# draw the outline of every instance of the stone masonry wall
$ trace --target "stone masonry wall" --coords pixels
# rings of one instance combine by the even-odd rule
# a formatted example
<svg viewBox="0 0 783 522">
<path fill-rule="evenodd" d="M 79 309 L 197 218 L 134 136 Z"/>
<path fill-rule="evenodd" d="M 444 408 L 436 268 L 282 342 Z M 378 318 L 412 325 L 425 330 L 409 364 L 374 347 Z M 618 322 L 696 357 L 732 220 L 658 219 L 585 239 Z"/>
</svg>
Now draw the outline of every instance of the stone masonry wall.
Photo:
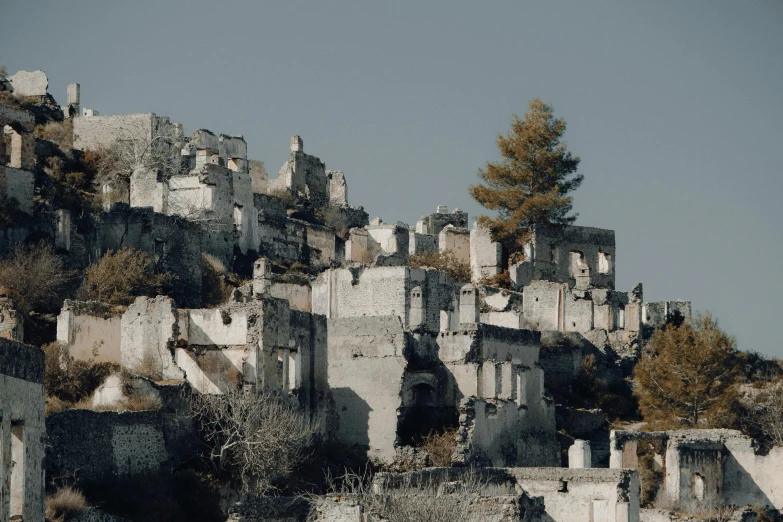
<svg viewBox="0 0 783 522">
<path fill-rule="evenodd" d="M 42 351 L 38 348 L 0 338 L 0 520 L 7 522 L 9 516 L 21 515 L 24 520 L 43 520 L 44 493 L 43 466 L 45 430 L 44 426 L 45 404 L 43 383 L 44 369 L 44 356 Z"/>
</svg>

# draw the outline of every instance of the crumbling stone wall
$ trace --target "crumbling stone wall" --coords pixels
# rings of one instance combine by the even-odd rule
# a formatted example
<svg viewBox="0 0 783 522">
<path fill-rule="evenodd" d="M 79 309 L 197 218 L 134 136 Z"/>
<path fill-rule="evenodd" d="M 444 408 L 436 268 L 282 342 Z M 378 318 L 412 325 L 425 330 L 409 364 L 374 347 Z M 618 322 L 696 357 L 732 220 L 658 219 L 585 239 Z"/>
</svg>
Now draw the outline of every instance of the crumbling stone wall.
<svg viewBox="0 0 783 522">
<path fill-rule="evenodd" d="M 109 147 L 119 140 L 142 140 L 149 142 L 152 138 L 155 130 L 172 124 L 167 117 L 160 117 L 151 112 L 144 114 L 137 114 L 102 116 L 86 116 L 73 119 L 74 130 L 73 147 L 78 150 L 97 150 Z"/>
<path fill-rule="evenodd" d="M 691 301 L 676 300 L 676 301 L 644 302 L 642 312 L 642 322 L 645 327 L 652 328 L 663 324 L 675 313 L 679 313 L 686 322 L 690 322 L 692 319 Z"/>
<path fill-rule="evenodd" d="M 566 283 L 571 287 L 577 286 L 615 289 L 615 235 L 613 230 L 574 226 L 564 227 L 538 227 L 524 250 L 525 260 L 512 268 L 512 277 L 518 286 L 527 285 L 533 280 L 542 280 L 560 283 Z"/>
<path fill-rule="evenodd" d="M 272 194 L 286 193 L 309 200 L 317 209 L 330 203 L 331 196 L 329 182 L 324 163 L 317 157 L 304 153 L 302 140 L 298 135 L 291 138 L 291 155 L 281 168 L 276 179 L 267 180 L 267 193 Z M 339 192 L 336 182 L 335 193 Z"/>
<path fill-rule="evenodd" d="M 199 306 L 201 297 L 201 264 L 202 242 L 201 231 L 196 225 L 175 217 L 153 212 L 151 208 L 129 208 L 123 205 L 115 205 L 112 210 L 98 215 L 90 240 L 91 250 L 90 255 L 93 262 L 97 261 L 109 250 L 116 250 L 126 247 L 142 250 L 148 253 L 159 270 L 169 272 L 177 277 L 177 284 L 173 286 L 172 296 L 183 306 Z"/>
<path fill-rule="evenodd" d="M 639 317 L 635 312 L 639 307 L 639 303 L 631 302 L 627 293 L 598 288 L 582 289 L 571 288 L 565 283 L 536 280 L 523 288 L 523 305 L 524 323 L 527 328 L 543 331 L 578 332 L 584 334 L 599 329 L 609 332 L 617 330 L 627 330 L 629 335 L 635 335 L 639 330 L 638 320 L 635 324 L 631 319 Z"/>
<path fill-rule="evenodd" d="M 331 318 L 338 318 L 368 316 L 398 316 L 405 325 L 433 332 L 440 331 L 441 310 L 453 309 L 457 289 L 446 275 L 434 269 L 411 269 L 407 267 L 358 267 L 346 269 L 333 269 L 321 273 L 313 284 L 313 311 Z M 414 298 L 413 293 L 421 294 Z"/>
<path fill-rule="evenodd" d="M 347 186 L 344 173 L 338 170 L 326 170 L 325 173 L 327 178 L 329 191 L 329 203 L 333 205 L 339 206 L 348 205 L 347 192 Z"/>
<path fill-rule="evenodd" d="M 126 412 L 79 410 L 71 410 L 50 415 L 46 419 L 47 444 L 46 453 L 46 470 L 48 475 L 62 477 L 73 476 L 78 480 L 92 480 L 150 474 L 167 471 L 195 454 L 195 433 L 193 424 L 186 416 L 165 410 Z"/>
<path fill-rule="evenodd" d="M 19 210 L 27 214 L 33 215 L 34 179 L 33 170 L 36 164 L 35 147 L 35 142 L 32 132 L 34 128 L 35 118 L 30 112 L 12 107 L 0 105 L 0 129 L 3 133 L 0 137 L 0 203 L 9 204 L 3 200 L 12 198 L 16 200 Z M 6 134 L 9 139 L 9 146 L 6 150 L 5 144 Z"/>
<path fill-rule="evenodd" d="M 635 470 L 603 469 L 527 468 L 515 468 L 509 471 L 514 477 L 518 485 L 530 495 L 543 497 L 547 514 L 556 522 L 591 522 L 601 520 L 612 522 L 639 522 L 639 488 L 638 475 Z"/>
<path fill-rule="evenodd" d="M 328 346 L 328 379 L 335 403 L 338 440 L 347 445 L 355 445 L 367 451 L 370 456 L 389 462 L 394 458 L 397 435 L 398 410 L 402 405 L 403 380 L 407 366 L 405 351 L 409 343 L 399 317 L 354 318 L 329 319 L 327 324 Z"/>
<path fill-rule="evenodd" d="M 610 468 L 637 468 L 641 465 L 637 453 L 637 446 L 647 441 L 656 441 L 660 451 L 654 457 L 663 473 L 663 494 L 672 501 L 687 506 L 692 506 L 699 500 L 738 505 L 748 504 L 783 509 L 783 480 L 777 471 L 783 463 L 783 448 L 774 447 L 766 455 L 760 454 L 753 440 L 735 430 L 716 429 L 712 430 L 683 430 L 647 433 L 643 432 L 612 431 Z"/>
<path fill-rule="evenodd" d="M 470 231 L 466 228 L 457 228 L 452 225 L 448 225 L 442 229 L 438 235 L 438 248 L 441 253 L 446 252 L 451 252 L 454 256 L 456 260 L 467 265 L 470 265 Z"/>
<path fill-rule="evenodd" d="M 468 397 L 460 403 L 460 427 L 457 437 L 456 462 L 463 465 L 484 465 L 496 467 L 515 466 L 557 466 L 559 462 L 559 446 L 554 436 L 555 427 L 552 419 L 535 418 L 537 412 L 528 413 L 527 403 L 523 404 L 519 400 L 491 399 Z"/>
<path fill-rule="evenodd" d="M 468 229 L 468 214 L 456 207 L 452 213 L 448 213 L 448 207 L 441 205 L 434 214 L 422 215 L 421 219 L 417 222 L 415 229 L 417 233 L 422 234 L 438 236 L 442 229 L 449 225 L 458 228 Z"/>
<path fill-rule="evenodd" d="M 485 278 L 491 278 L 501 273 L 504 268 L 502 265 L 502 248 L 500 243 L 492 241 L 489 229 L 481 226 L 476 221 L 470 231 L 470 257 L 472 281 L 479 282 Z"/>
<path fill-rule="evenodd" d="M 25 520 L 44 520 L 44 478 L 43 467 L 45 430 L 44 423 L 45 411 L 44 380 L 44 353 L 38 348 L 0 338 L 0 520 L 5 522 L 11 517 L 20 516 Z"/>
<path fill-rule="evenodd" d="M 123 315 L 121 321 L 121 360 L 123 368 L 144 374 L 157 374 L 158 378 L 182 380 L 185 376 L 182 370 L 175 364 L 173 354 L 174 345 L 179 337 L 178 313 L 173 299 L 161 296 L 154 298 L 140 297 L 131 305 Z"/>
<path fill-rule="evenodd" d="M 384 265 L 389 266 L 407 264 L 409 252 L 409 234 L 408 226 L 401 222 L 396 222 L 392 224 L 383 223 L 380 219 L 371 221 L 366 228 L 370 236 L 380 247 L 379 255 L 390 258 Z M 375 261 L 380 264 L 381 260 Z"/>
<path fill-rule="evenodd" d="M 66 300 L 57 319 L 57 341 L 68 347 L 70 356 L 78 360 L 93 360 L 97 362 L 121 363 L 121 326 L 122 312 L 107 304 L 94 301 L 85 302 Z"/>
<path fill-rule="evenodd" d="M 14 198 L 18 203 L 18 209 L 22 212 L 32 215 L 33 211 L 34 185 L 34 174 L 30 171 L 8 166 L 0 166 L 0 195 L 6 198 Z"/>
<path fill-rule="evenodd" d="M 526 509 L 523 514 L 532 517 L 522 519 L 561 522 L 639 522 L 638 476 L 635 470 L 589 469 L 573 469 L 538 467 L 518 467 L 514 468 L 487 468 L 475 470 L 467 468 L 432 468 L 406 473 L 380 473 L 375 475 L 373 485 L 375 491 L 381 492 L 404 487 L 423 488 L 438 488 L 464 480 L 479 484 L 477 493 L 498 499 L 506 498 L 506 504 L 512 503 L 511 495 L 523 495 L 538 502 L 525 502 Z M 519 518 L 502 518 L 503 512 L 499 509 L 483 514 L 482 520 L 519 520 Z"/>
</svg>

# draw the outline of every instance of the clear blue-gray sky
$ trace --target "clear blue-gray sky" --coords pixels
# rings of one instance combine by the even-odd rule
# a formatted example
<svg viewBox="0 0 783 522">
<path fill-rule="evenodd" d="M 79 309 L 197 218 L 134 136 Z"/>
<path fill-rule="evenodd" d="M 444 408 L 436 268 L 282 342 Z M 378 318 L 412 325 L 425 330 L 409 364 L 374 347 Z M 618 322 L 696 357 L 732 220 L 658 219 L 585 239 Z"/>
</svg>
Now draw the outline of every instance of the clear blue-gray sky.
<svg viewBox="0 0 783 522">
<path fill-rule="evenodd" d="M 50 92 L 62 103 L 67 82 L 81 83 L 82 105 L 110 114 L 156 111 L 184 124 L 187 132 L 200 128 L 246 136 L 250 158 L 263 160 L 272 176 L 287 158 L 290 135 L 302 134 L 306 151 L 347 174 L 350 202 L 387 221 L 402 220 L 411 224 L 443 203 L 475 215 L 481 211 L 466 191 L 486 161 L 498 159 L 495 136 L 508 130 L 512 113 L 523 114 L 529 99 L 539 96 L 569 123 L 566 137 L 570 150 L 581 157 L 585 184 L 574 195 L 579 224 L 616 229 L 618 289 L 628 290 L 642 280 L 646 300 L 689 299 L 699 311 L 711 311 L 744 349 L 783 357 L 779 326 L 783 281 L 783 181 L 780 156 L 783 143 L 783 4 L 779 1 L 534 2 L 414 1 L 379 2 L 85 1 L 56 2 L 0 0 L 0 64 L 12 71 L 44 69 L 50 78 Z"/>
</svg>

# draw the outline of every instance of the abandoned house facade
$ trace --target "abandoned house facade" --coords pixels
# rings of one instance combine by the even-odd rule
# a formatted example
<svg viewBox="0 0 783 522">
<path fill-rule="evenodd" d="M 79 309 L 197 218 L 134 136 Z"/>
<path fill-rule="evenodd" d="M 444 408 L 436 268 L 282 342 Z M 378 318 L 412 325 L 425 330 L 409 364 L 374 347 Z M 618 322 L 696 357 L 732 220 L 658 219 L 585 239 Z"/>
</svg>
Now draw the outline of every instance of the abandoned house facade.
<svg viewBox="0 0 783 522">
<path fill-rule="evenodd" d="M 44 470 L 43 466 L 45 434 L 44 355 L 39 348 L 0 338 L 0 521 L 5 522 L 12 520 L 31 520 L 42 521 L 44 517 Z"/>
</svg>

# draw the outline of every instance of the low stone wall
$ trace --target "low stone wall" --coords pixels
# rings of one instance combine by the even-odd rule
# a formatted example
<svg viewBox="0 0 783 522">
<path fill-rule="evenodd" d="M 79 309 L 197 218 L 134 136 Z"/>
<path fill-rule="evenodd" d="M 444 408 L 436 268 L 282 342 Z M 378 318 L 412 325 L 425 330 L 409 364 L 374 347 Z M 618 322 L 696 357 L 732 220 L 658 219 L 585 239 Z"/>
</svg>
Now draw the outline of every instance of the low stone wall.
<svg viewBox="0 0 783 522">
<path fill-rule="evenodd" d="M 441 485 L 467 479 L 475 483 L 479 494 L 496 497 L 521 493 L 533 499 L 537 497 L 543 500 L 543 514 L 532 508 L 529 514 L 537 517 L 522 519 L 556 522 L 639 522 L 639 489 L 637 472 L 632 470 L 545 468 L 430 468 L 415 472 L 399 474 L 380 473 L 375 476 L 374 489 L 380 492 L 390 489 L 422 486 L 436 489 Z M 491 520 L 510 520 L 506 518 L 491 518 Z"/>
<path fill-rule="evenodd" d="M 97 480 L 113 477 L 124 477 L 166 471 L 194 454 L 195 434 L 192 423 L 185 416 L 164 409 L 153 411 L 127 412 L 72 410 L 49 415 L 46 419 L 47 444 L 45 466 L 47 475 L 58 477 L 73 475 L 77 480 Z"/>
</svg>

